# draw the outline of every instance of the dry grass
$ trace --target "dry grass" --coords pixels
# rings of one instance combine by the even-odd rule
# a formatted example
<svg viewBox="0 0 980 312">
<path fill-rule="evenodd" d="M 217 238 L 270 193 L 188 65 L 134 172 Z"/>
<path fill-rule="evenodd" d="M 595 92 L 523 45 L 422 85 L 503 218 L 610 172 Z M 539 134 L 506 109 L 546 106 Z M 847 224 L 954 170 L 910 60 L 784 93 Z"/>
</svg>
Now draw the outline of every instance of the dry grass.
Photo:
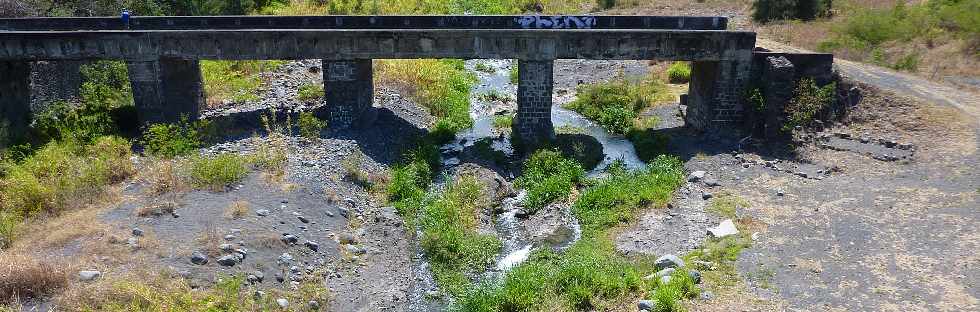
<svg viewBox="0 0 980 312">
<path fill-rule="evenodd" d="M 224 216 L 229 219 L 238 219 L 242 218 L 247 215 L 250 211 L 250 205 L 247 201 L 243 201 L 239 200 L 233 202 L 226 207 L 224 212 Z"/>
<path fill-rule="evenodd" d="M 146 191 L 148 195 L 156 196 L 168 193 L 178 193 L 190 189 L 181 175 L 178 161 L 174 160 L 148 158 L 147 165 L 140 169 L 140 173 L 137 178 L 138 181 L 146 185 Z"/>
<path fill-rule="evenodd" d="M 66 287 L 68 283 L 68 274 L 65 265 L 56 263 L 49 260 L 41 260 L 33 255 L 20 253 L 2 252 L 0 256 L 0 304 L 7 304 L 22 298 L 36 298 L 48 295 Z"/>
<path fill-rule="evenodd" d="M 172 214 L 179 205 L 173 201 L 163 201 L 155 203 L 144 205 L 140 207 L 135 210 L 135 214 L 139 217 L 149 217 L 153 216 L 155 217 Z"/>
<path fill-rule="evenodd" d="M 280 248 L 285 245 L 281 238 L 281 235 L 271 231 L 260 231 L 262 232 L 255 233 L 252 238 L 256 245 L 262 247 L 271 249 L 274 248 Z"/>
<path fill-rule="evenodd" d="M 197 250 L 206 254 L 210 257 L 217 257 L 221 255 L 221 250 L 219 246 L 224 242 L 223 236 L 216 226 L 212 224 L 207 226 L 205 230 L 203 230 L 195 240 L 198 247 Z"/>
</svg>

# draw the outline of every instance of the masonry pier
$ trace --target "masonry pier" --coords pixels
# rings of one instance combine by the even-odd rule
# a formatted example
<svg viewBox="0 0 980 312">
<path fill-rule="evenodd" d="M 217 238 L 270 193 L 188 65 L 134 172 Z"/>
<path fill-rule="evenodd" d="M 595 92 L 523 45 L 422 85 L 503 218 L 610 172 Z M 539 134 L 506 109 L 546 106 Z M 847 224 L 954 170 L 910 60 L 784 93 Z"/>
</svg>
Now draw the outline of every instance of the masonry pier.
<svg viewBox="0 0 980 312">
<path fill-rule="evenodd" d="M 370 124 L 374 115 L 373 106 L 373 61 L 369 59 L 360 59 L 356 60 L 322 60 L 322 70 L 324 89 L 325 105 L 317 114 L 319 118 L 327 120 L 330 127 L 336 129 L 347 129 L 359 124 Z"/>
<path fill-rule="evenodd" d="M 203 99 L 202 77 L 198 61 L 169 58 L 161 58 L 156 60 L 140 61 L 128 61 L 127 66 L 131 83 L 134 100 L 139 120 L 144 124 L 150 124 L 166 122 L 171 123 L 179 121 L 183 118 L 190 120 L 197 120 Z"/>
</svg>

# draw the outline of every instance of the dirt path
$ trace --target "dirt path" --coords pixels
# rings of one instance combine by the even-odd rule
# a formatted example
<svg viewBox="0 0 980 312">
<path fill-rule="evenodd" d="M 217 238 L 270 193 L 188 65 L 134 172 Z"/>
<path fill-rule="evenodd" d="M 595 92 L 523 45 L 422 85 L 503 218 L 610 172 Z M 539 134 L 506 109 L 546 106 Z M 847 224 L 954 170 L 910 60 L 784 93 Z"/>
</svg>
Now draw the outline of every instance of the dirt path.
<svg viewBox="0 0 980 312">
<path fill-rule="evenodd" d="M 924 100 L 957 108 L 980 119 L 980 95 L 948 85 L 931 81 L 920 77 L 902 73 L 872 65 L 835 58 L 835 65 L 842 73 L 851 78 L 880 88 L 902 94 L 916 97 Z M 798 48 L 763 38 L 757 38 L 757 46 L 775 51 L 798 52 L 811 52 L 804 49 Z"/>
</svg>

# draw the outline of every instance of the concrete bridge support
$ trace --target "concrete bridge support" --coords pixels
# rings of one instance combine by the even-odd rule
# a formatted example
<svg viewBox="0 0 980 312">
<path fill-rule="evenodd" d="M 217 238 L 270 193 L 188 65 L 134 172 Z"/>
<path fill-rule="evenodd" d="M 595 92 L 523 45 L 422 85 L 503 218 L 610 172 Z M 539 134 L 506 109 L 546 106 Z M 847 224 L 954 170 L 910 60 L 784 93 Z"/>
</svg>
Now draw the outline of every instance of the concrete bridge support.
<svg viewBox="0 0 980 312">
<path fill-rule="evenodd" d="M 146 125 L 157 123 L 168 123 L 177 122 L 183 117 L 193 120 L 198 119 L 200 107 L 203 101 L 202 77 L 198 61 L 166 58 L 162 58 L 158 60 L 142 61 L 128 61 L 127 63 L 134 99 L 140 122 Z"/>
<path fill-rule="evenodd" d="M 0 107 L 0 148 L 8 147 L 15 140 L 24 136 L 27 132 L 32 119 L 30 105 L 31 89 L 30 85 L 31 63 L 24 61 L 0 61 Z"/>
<path fill-rule="evenodd" d="M 330 127 L 336 129 L 349 129 L 357 123 L 370 123 L 373 115 L 373 61 L 369 59 L 334 61 L 322 60 L 322 68 L 325 100 L 326 106 L 317 113 L 320 118 L 327 120 Z"/>
<path fill-rule="evenodd" d="M 736 128 L 743 118 L 743 105 L 746 89 L 751 77 L 751 57 L 745 60 L 723 61 L 698 61 L 692 62 L 692 70 L 688 96 L 685 104 L 688 108 L 686 116 L 686 122 L 696 129 L 704 131 L 725 131 Z"/>
<path fill-rule="evenodd" d="M 533 146 L 555 139 L 555 134 L 551 118 L 553 83 L 553 60 L 518 60 L 518 89 L 517 96 L 518 110 L 512 126 L 513 133 L 517 135 L 521 143 L 527 146 Z"/>
</svg>

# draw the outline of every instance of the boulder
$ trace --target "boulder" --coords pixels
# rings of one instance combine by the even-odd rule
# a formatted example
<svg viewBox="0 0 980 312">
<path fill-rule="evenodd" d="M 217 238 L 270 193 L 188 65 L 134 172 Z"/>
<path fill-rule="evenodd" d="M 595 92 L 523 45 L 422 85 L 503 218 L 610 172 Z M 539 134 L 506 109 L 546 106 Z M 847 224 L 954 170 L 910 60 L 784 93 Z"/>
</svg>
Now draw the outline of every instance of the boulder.
<svg viewBox="0 0 980 312">
<path fill-rule="evenodd" d="M 196 252 L 193 252 L 190 259 L 191 263 L 199 265 L 203 265 L 208 263 L 208 256 L 198 251 L 194 251 Z"/>
<path fill-rule="evenodd" d="M 84 271 L 80 271 L 79 274 L 79 279 L 82 281 L 92 281 L 97 279 L 101 277 L 101 273 L 100 271 L 90 270 L 86 270 Z"/>
<path fill-rule="evenodd" d="M 640 300 L 637 305 L 638 309 L 640 310 L 651 311 L 654 309 L 655 305 L 653 301 L 651 300 Z"/>
<path fill-rule="evenodd" d="M 280 298 L 276 299 L 276 301 L 277 305 L 281 308 L 284 309 L 288 308 L 289 304 L 288 300 L 284 298 Z"/>
<path fill-rule="evenodd" d="M 655 263 L 655 267 L 659 270 L 670 268 L 685 267 L 684 261 L 675 255 L 667 254 L 656 259 Z"/>
<path fill-rule="evenodd" d="M 217 261 L 220 265 L 225 266 L 233 266 L 237 264 L 240 259 L 240 255 L 236 256 L 237 255 L 227 255 L 220 257 Z"/>
<path fill-rule="evenodd" d="M 737 234 L 739 233 L 732 220 L 731 219 L 727 219 L 722 221 L 718 226 L 710 228 L 707 231 L 708 235 L 716 238 L 720 238 L 728 236 Z"/>
<path fill-rule="evenodd" d="M 696 182 L 702 179 L 703 179 L 707 172 L 699 170 L 697 171 L 693 171 L 690 175 L 689 173 L 688 180 L 690 182 Z"/>
</svg>

